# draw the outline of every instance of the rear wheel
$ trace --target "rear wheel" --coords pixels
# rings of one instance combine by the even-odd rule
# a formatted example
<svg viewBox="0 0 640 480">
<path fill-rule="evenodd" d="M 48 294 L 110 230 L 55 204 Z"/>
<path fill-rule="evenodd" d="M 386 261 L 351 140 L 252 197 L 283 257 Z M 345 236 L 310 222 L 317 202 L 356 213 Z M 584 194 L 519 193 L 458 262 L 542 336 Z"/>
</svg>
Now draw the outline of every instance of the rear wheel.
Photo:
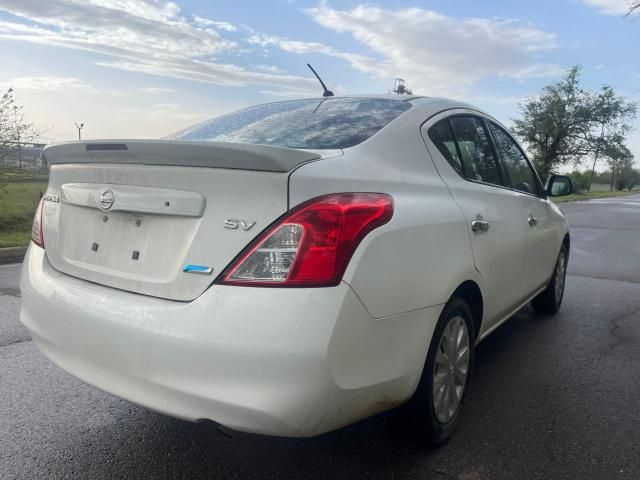
<svg viewBox="0 0 640 480">
<path fill-rule="evenodd" d="M 563 244 L 560 251 L 555 267 L 552 278 L 547 288 L 531 301 L 531 305 L 536 313 L 551 315 L 556 313 L 559 309 L 561 305 L 564 293 L 566 278 L 566 269 L 568 261 L 568 251 L 566 245 Z"/>
<path fill-rule="evenodd" d="M 434 332 L 419 385 L 409 405 L 413 422 L 421 439 L 433 445 L 440 445 L 446 442 L 455 430 L 459 421 L 461 409 L 470 380 L 473 364 L 475 338 L 471 310 L 465 301 L 457 297 L 453 297 L 444 308 Z"/>
</svg>

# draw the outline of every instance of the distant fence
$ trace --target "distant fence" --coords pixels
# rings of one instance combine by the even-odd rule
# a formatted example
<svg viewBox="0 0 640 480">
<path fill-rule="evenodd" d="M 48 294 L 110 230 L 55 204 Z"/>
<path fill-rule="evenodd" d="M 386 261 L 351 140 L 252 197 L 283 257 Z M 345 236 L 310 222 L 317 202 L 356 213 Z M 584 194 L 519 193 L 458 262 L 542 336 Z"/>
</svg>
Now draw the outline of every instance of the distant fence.
<svg viewBox="0 0 640 480">
<path fill-rule="evenodd" d="M 40 143 L 25 143 L 11 142 L 0 146 L 0 168 L 14 168 L 34 170 L 39 169 L 43 169 L 47 167 L 46 163 L 42 157 L 41 153 L 45 145 Z"/>
</svg>

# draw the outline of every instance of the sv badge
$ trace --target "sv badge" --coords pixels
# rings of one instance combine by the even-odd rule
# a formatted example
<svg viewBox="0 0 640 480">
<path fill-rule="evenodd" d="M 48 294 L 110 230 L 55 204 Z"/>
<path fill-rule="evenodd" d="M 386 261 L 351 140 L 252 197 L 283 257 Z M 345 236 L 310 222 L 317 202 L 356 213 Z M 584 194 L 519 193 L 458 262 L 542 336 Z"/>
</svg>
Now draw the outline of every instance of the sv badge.
<svg viewBox="0 0 640 480">
<path fill-rule="evenodd" d="M 244 231 L 249 231 L 256 223 L 256 221 L 248 222 L 246 220 L 230 219 L 226 219 L 224 222 L 224 228 L 231 229 L 235 230 L 240 229 Z"/>
</svg>

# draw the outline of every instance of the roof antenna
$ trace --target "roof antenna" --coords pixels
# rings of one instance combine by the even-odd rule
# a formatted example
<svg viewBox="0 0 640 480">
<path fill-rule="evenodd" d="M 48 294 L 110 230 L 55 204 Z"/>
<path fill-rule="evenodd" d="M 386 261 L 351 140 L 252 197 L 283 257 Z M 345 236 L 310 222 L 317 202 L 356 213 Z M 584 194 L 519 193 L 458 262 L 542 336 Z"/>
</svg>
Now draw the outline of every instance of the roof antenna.
<svg viewBox="0 0 640 480">
<path fill-rule="evenodd" d="M 324 83 L 320 77 L 314 69 L 308 62 L 307 65 L 310 70 L 311 70 L 318 80 L 324 90 L 323 97 L 330 97 L 334 96 L 333 92 L 327 89 L 326 85 Z"/>
</svg>

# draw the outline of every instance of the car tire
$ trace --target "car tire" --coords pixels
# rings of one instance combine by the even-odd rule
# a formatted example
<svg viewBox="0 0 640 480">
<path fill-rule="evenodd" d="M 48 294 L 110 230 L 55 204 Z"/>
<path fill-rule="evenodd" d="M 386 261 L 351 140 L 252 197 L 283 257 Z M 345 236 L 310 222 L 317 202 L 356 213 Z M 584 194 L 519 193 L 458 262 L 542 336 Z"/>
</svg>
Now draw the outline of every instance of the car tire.
<svg viewBox="0 0 640 480">
<path fill-rule="evenodd" d="M 546 315 L 553 315 L 559 310 L 563 298 L 566 281 L 566 269 L 568 262 L 568 249 L 564 243 L 561 248 L 556 262 L 551 280 L 545 290 L 539 294 L 531 301 L 531 305 L 536 313 Z"/>
<path fill-rule="evenodd" d="M 408 406 L 411 428 L 418 436 L 419 440 L 431 446 L 443 445 L 451 436 L 459 423 L 461 410 L 470 382 L 473 365 L 475 346 L 474 320 L 468 304 L 461 298 L 454 296 L 444 307 L 434 331 L 419 384 Z M 459 335 L 458 344 L 446 343 L 451 339 Z M 452 351 L 459 362 L 448 362 Z M 466 343 L 466 353 L 462 353 Z M 464 380 L 460 377 L 464 370 Z M 455 399 L 447 396 L 455 394 Z M 453 376 L 453 384 L 449 382 Z"/>
</svg>

